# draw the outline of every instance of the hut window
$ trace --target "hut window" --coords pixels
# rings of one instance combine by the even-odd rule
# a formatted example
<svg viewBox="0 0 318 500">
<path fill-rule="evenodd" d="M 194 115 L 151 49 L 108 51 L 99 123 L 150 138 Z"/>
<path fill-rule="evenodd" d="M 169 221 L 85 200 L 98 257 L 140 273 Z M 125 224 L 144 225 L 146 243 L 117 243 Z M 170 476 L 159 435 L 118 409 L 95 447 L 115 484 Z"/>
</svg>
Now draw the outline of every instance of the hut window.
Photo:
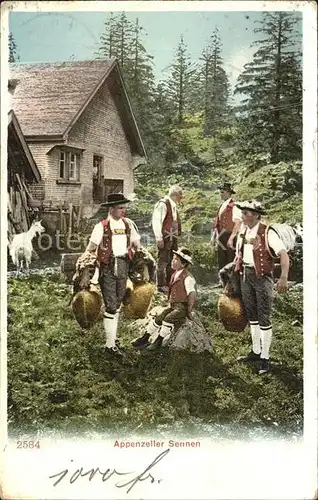
<svg viewBox="0 0 318 500">
<path fill-rule="evenodd" d="M 73 153 L 70 153 L 70 157 L 69 174 L 69 179 L 72 180 L 78 180 L 77 155 Z"/>
<path fill-rule="evenodd" d="M 60 152 L 59 170 L 59 174 L 60 178 L 65 178 L 66 171 L 65 164 L 65 152 L 60 151 L 62 152 Z"/>
<path fill-rule="evenodd" d="M 59 162 L 59 178 L 64 180 L 73 181 L 79 181 L 79 170 L 80 158 L 79 154 L 75 153 L 71 151 L 60 151 Z"/>
</svg>

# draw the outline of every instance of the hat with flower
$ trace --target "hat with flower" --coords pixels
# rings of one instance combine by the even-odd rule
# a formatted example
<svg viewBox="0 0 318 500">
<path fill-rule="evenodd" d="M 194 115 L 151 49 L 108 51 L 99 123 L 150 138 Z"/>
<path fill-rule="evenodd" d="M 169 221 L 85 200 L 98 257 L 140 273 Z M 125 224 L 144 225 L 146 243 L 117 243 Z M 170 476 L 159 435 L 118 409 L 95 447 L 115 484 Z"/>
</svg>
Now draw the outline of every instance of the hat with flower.
<svg viewBox="0 0 318 500">
<path fill-rule="evenodd" d="M 246 210 L 264 215 L 266 214 L 266 211 L 261 202 L 254 200 L 250 201 L 236 202 L 235 205 L 236 206 L 241 210 Z"/>
</svg>

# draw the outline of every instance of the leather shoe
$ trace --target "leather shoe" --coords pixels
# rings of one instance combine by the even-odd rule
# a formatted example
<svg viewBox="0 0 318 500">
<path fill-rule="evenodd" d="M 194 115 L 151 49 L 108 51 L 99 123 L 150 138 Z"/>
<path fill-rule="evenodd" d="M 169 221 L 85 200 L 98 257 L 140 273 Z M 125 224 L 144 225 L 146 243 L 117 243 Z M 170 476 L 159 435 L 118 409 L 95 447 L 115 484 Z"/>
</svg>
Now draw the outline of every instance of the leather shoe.
<svg viewBox="0 0 318 500">
<path fill-rule="evenodd" d="M 111 358 L 109 357 L 116 358 L 121 358 L 125 355 L 124 354 L 117 346 L 115 346 L 110 348 L 106 347 L 104 349 L 104 353 L 106 357 Z"/>
<path fill-rule="evenodd" d="M 149 345 L 146 349 L 150 351 L 156 350 L 160 348 L 162 345 L 163 339 L 164 338 L 159 335 L 154 342 Z"/>
</svg>

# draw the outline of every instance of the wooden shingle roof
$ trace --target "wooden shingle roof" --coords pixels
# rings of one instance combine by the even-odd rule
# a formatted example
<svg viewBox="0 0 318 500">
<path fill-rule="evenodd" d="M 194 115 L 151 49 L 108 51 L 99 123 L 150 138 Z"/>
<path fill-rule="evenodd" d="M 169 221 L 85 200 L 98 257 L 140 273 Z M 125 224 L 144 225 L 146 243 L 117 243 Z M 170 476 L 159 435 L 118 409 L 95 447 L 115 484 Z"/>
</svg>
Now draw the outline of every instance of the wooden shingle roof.
<svg viewBox="0 0 318 500">
<path fill-rule="evenodd" d="M 23 168 L 26 174 L 26 177 L 30 180 L 36 180 L 38 183 L 41 179 L 41 175 L 30 150 L 24 138 L 18 121 L 13 110 L 10 110 L 8 117 L 8 164 L 10 169 L 12 163 L 17 164 L 19 169 Z"/>
<path fill-rule="evenodd" d="M 18 81 L 12 99 L 12 106 L 26 138 L 37 137 L 62 136 L 67 133 L 77 120 L 95 94 L 113 70 L 116 72 L 118 84 L 125 103 L 123 107 L 125 115 L 121 117 L 124 123 L 129 123 L 130 134 L 134 139 L 141 155 L 146 156 L 143 144 L 131 107 L 116 58 L 107 60 L 94 60 L 74 62 L 26 64 L 10 64 L 10 78 Z"/>
</svg>

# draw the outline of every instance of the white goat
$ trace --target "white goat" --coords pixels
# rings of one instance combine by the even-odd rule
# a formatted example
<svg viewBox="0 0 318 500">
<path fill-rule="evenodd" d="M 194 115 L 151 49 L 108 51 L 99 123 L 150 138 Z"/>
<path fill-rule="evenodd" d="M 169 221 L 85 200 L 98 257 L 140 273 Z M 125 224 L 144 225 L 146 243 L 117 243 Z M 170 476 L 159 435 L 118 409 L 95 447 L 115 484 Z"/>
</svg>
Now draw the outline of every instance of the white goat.
<svg viewBox="0 0 318 500">
<path fill-rule="evenodd" d="M 9 251 L 11 258 L 13 262 L 17 267 L 18 272 L 23 270 L 23 259 L 25 260 L 26 270 L 29 271 L 29 266 L 31 261 L 33 248 L 32 244 L 32 240 L 37 234 L 41 234 L 46 229 L 42 226 L 41 221 L 34 221 L 28 231 L 19 234 L 15 234 L 9 246 Z"/>
</svg>

